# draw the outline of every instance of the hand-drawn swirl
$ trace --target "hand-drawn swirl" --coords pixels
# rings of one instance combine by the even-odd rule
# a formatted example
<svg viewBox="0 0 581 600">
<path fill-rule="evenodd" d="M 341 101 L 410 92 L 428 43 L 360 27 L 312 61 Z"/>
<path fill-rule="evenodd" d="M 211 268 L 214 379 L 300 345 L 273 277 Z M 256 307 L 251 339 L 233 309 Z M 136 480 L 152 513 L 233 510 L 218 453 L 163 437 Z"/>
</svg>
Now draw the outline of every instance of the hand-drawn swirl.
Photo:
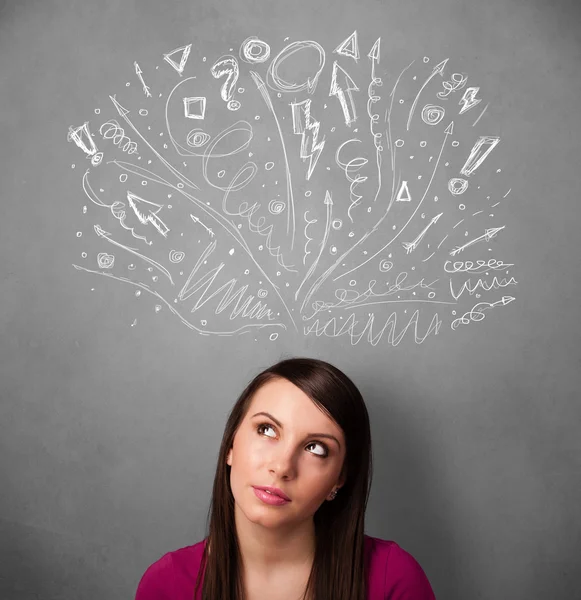
<svg viewBox="0 0 581 600">
<path fill-rule="evenodd" d="M 382 260 L 379 265 L 379 270 L 382 272 L 386 272 L 390 271 L 393 266 L 392 262 L 388 260 Z"/>
<path fill-rule="evenodd" d="M 104 269 L 112 268 L 114 264 L 115 257 L 105 252 L 103 252 L 98 254 L 97 258 L 98 266 Z"/>
<path fill-rule="evenodd" d="M 209 141 L 211 136 L 200 129 L 197 128 L 190 131 L 187 136 L 187 143 L 189 146 L 198 148 L 203 146 Z"/>
<path fill-rule="evenodd" d="M 454 195 L 460 195 L 464 193 L 468 187 L 469 184 L 467 180 L 460 178 L 451 178 L 448 183 L 448 188 L 450 192 Z"/>
<path fill-rule="evenodd" d="M 286 207 L 286 203 L 285 202 L 281 200 L 276 199 L 271 201 L 270 202 L 268 206 L 270 213 L 276 215 L 280 214 L 284 211 Z"/>
<path fill-rule="evenodd" d="M 434 126 L 438 124 L 445 116 L 445 109 L 440 106 L 427 104 L 422 110 L 421 117 L 424 122 L 429 125 Z"/>
<path fill-rule="evenodd" d="M 262 63 L 269 59 L 270 53 L 270 45 L 254 36 L 251 36 L 244 41 L 241 45 L 239 53 L 240 58 L 246 62 L 252 64 Z"/>
<path fill-rule="evenodd" d="M 114 118 L 101 125 L 99 131 L 105 139 L 113 139 L 113 143 L 123 151 L 129 154 L 137 153 L 137 144 L 127 137 L 124 130 Z"/>
<path fill-rule="evenodd" d="M 184 259 L 185 255 L 184 251 L 171 250 L 169 254 L 169 260 L 173 263 L 175 264 L 180 262 Z"/>
</svg>

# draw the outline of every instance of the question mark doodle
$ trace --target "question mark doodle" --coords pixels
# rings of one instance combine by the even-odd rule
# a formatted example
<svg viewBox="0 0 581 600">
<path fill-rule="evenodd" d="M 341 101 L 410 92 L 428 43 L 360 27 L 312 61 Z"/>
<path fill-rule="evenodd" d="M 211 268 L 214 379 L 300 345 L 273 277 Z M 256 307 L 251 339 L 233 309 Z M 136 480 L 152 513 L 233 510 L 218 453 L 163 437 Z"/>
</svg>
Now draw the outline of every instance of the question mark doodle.
<svg viewBox="0 0 581 600">
<path fill-rule="evenodd" d="M 233 91 L 239 76 L 239 66 L 236 58 L 230 55 L 227 55 L 218 60 L 211 68 L 211 72 L 214 78 L 218 79 L 225 75 L 228 75 L 221 89 L 221 96 L 223 100 L 227 102 L 228 109 L 234 111 L 239 109 L 241 105 L 237 100 L 232 100 Z"/>
</svg>

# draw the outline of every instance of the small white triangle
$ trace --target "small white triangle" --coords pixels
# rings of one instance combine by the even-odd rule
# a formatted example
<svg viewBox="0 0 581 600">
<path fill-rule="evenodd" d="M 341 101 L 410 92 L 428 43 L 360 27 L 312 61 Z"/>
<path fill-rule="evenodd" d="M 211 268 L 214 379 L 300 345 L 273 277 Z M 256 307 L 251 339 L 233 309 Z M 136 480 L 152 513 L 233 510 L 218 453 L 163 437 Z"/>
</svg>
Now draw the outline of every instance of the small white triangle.
<svg viewBox="0 0 581 600">
<path fill-rule="evenodd" d="M 170 52 L 163 55 L 164 58 L 181 76 L 185 67 L 188 57 L 190 53 L 192 44 L 190 44 L 185 46 L 177 48 Z M 178 64 L 172 57 L 175 54 L 180 53 L 181 51 L 181 56 Z"/>
<path fill-rule="evenodd" d="M 344 56 L 350 57 L 357 61 L 359 58 L 359 50 L 357 38 L 357 31 L 355 30 L 352 34 L 341 43 L 334 51 L 334 52 Z"/>
<path fill-rule="evenodd" d="M 409 202 L 411 201 L 411 197 L 407 183 L 407 181 L 403 181 L 395 201 L 402 201 Z M 406 195 L 404 198 L 404 194 Z"/>
</svg>

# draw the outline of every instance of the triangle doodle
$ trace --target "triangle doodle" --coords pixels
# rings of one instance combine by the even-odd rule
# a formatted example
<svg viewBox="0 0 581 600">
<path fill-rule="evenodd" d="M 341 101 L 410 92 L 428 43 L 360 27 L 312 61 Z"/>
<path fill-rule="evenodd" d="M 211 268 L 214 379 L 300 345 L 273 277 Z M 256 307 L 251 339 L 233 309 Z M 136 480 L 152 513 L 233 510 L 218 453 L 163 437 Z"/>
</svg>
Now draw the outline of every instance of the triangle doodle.
<svg viewBox="0 0 581 600">
<path fill-rule="evenodd" d="M 181 76 L 185 67 L 187 60 L 191 50 L 192 44 L 190 44 L 185 46 L 177 48 L 170 52 L 163 55 L 164 58 Z M 178 63 L 171 58 L 175 54 L 180 53 L 178 52 L 182 52 L 181 57 Z"/>
<path fill-rule="evenodd" d="M 411 200 L 411 195 L 408 188 L 407 181 L 404 180 L 397 195 L 396 200 L 397 201 L 403 201 L 410 202 Z"/>
<path fill-rule="evenodd" d="M 357 38 L 357 31 L 355 30 L 352 34 L 341 43 L 334 51 L 334 52 L 344 56 L 351 57 L 357 62 L 359 58 L 359 50 Z"/>
</svg>

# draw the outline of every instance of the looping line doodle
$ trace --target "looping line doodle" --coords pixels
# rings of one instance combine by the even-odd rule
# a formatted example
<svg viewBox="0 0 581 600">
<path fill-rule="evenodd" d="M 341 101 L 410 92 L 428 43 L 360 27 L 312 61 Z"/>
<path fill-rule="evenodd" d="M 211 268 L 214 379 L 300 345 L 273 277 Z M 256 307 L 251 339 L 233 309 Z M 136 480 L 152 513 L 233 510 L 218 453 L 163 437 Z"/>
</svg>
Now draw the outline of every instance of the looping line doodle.
<svg viewBox="0 0 581 600">
<path fill-rule="evenodd" d="M 513 258 L 507 255 L 507 213 L 511 208 L 511 179 L 501 169 L 506 158 L 494 125 L 490 89 L 469 84 L 460 62 L 449 58 L 411 60 L 407 66 L 384 63 L 380 36 L 374 41 L 357 29 L 342 34 L 329 49 L 335 58 L 326 69 L 326 49 L 315 40 L 293 41 L 251 35 L 213 53 L 184 45 L 162 55 L 169 68 L 159 69 L 149 88 L 150 65 L 135 59 L 132 70 L 146 98 L 152 98 L 152 88 L 164 101 L 148 103 L 140 93 L 137 106 L 130 90 L 109 95 L 108 112 L 96 138 L 87 121 L 68 130 L 67 137 L 91 163 L 86 172 L 73 171 L 85 196 L 73 234 L 81 262 L 72 266 L 86 278 L 94 275 L 137 287 L 136 298 L 146 290 L 155 301 L 149 306 L 153 319 L 176 319 L 198 335 L 246 335 L 253 340 L 279 343 L 281 333 L 291 330 L 306 336 L 341 338 L 340 343 L 399 346 L 405 339 L 417 345 L 483 320 L 489 309 L 513 306 L 518 285 Z M 136 324 L 136 315 L 131 315 L 127 326 Z M 297 228 L 296 211 L 303 225 Z"/>
</svg>

